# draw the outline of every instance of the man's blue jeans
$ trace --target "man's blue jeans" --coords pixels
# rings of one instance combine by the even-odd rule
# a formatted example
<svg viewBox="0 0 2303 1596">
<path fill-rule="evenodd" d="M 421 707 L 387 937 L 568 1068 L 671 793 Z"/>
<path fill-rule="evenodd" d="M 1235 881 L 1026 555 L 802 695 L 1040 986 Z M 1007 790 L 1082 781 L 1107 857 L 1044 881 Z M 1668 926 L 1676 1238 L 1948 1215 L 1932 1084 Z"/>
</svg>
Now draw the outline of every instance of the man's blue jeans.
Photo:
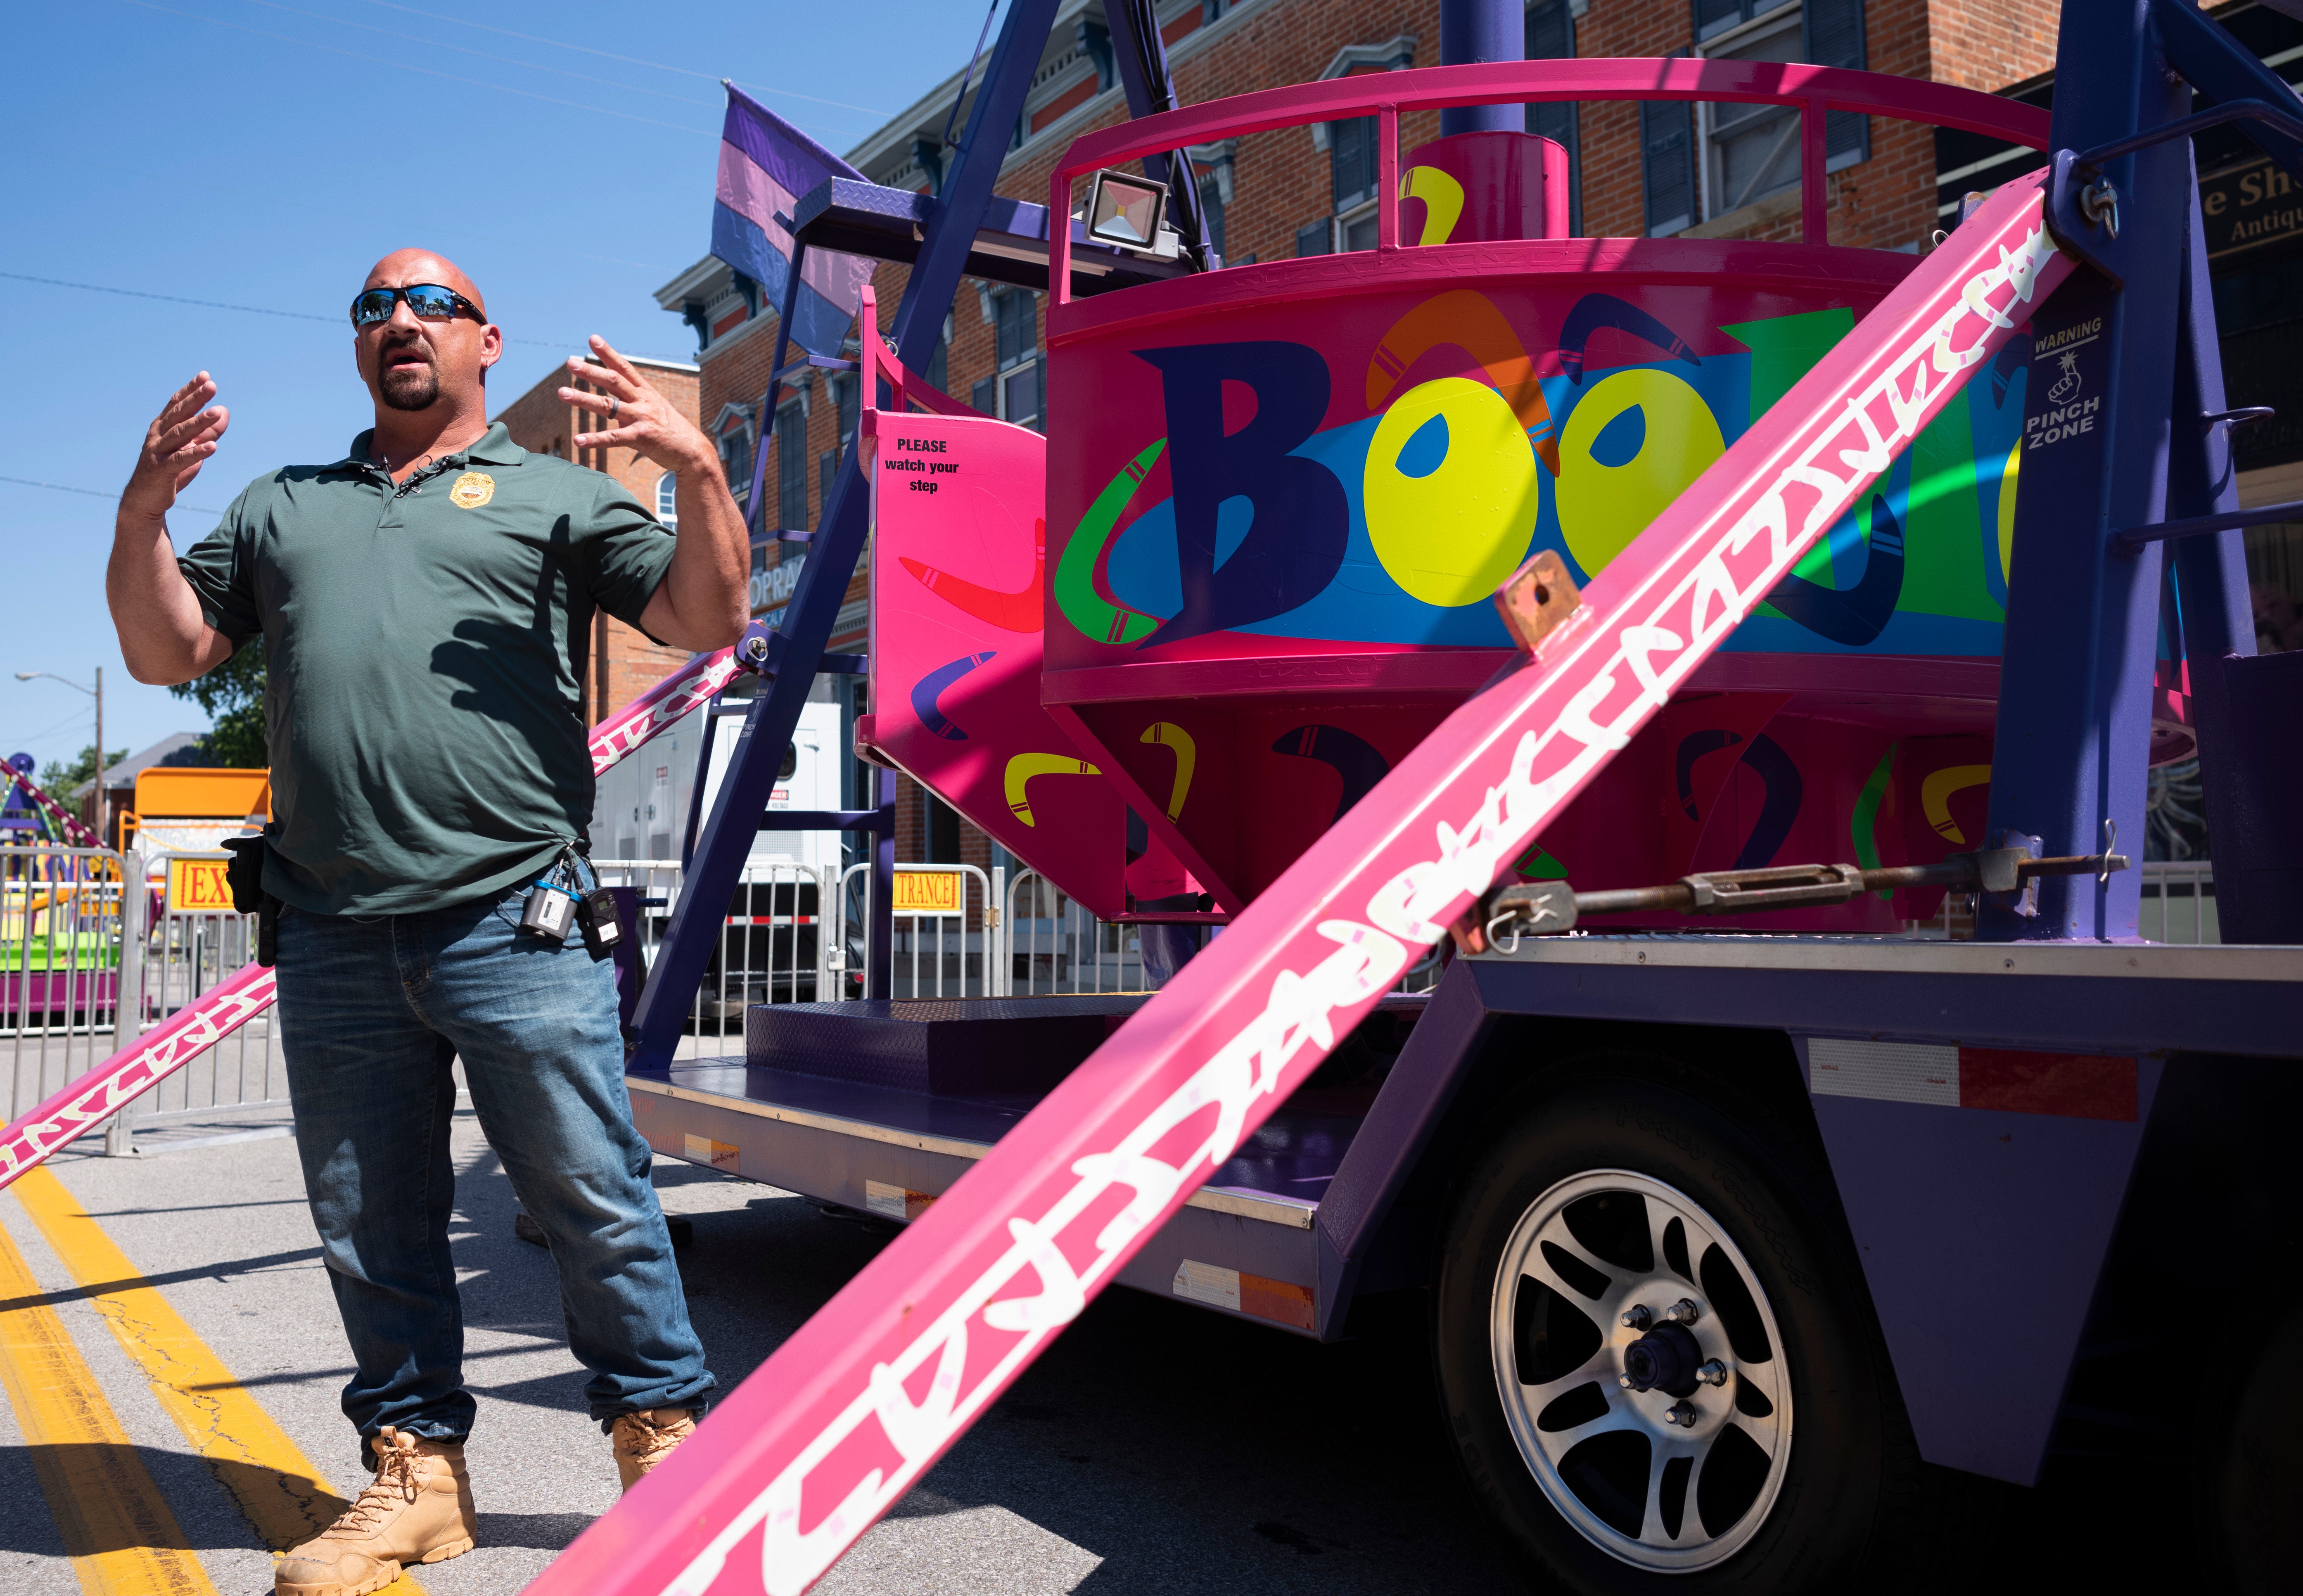
<svg viewBox="0 0 2303 1596">
<path fill-rule="evenodd" d="M 662 1406 L 700 1408 L 714 1383 L 689 1322 L 666 1225 L 648 1176 L 651 1151 L 631 1124 L 612 960 L 594 960 L 573 929 L 563 944 L 518 933 L 526 887 L 505 897 L 415 914 L 333 917 L 287 908 L 278 925 L 277 1005 L 300 1156 L 313 1218 L 357 1366 L 342 1402 L 363 1444 L 387 1424 L 443 1442 L 464 1440 L 477 1407 L 462 1383 L 462 1317 L 448 1235 L 454 1200 L 450 1132 L 456 1095 L 451 1064 L 460 1055 L 479 1123 L 520 1201 L 551 1242 L 571 1351 L 593 1372 L 586 1389 L 594 1419 Z"/>
</svg>

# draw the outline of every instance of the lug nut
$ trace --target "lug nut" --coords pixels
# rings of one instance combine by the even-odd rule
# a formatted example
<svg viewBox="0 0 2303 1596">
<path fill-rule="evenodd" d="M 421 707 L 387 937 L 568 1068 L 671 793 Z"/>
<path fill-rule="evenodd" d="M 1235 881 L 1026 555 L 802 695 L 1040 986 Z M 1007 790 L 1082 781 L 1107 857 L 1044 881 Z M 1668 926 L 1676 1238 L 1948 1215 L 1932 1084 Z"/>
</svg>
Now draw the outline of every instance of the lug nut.
<svg viewBox="0 0 2303 1596">
<path fill-rule="evenodd" d="M 1683 1428 L 1693 1428 L 1699 1417 L 1699 1410 L 1688 1402 L 1683 1400 L 1674 1404 L 1663 1415 L 1666 1423 Z"/>
<path fill-rule="evenodd" d="M 1662 1315 L 1662 1322 L 1686 1326 L 1696 1322 L 1700 1316 L 1701 1311 L 1699 1304 L 1691 1298 L 1683 1298 Z"/>
<path fill-rule="evenodd" d="M 1697 1378 L 1705 1383 L 1716 1387 L 1723 1386 L 1728 1379 L 1729 1370 L 1723 1361 L 1715 1358 L 1705 1361 L 1696 1371 Z"/>
<path fill-rule="evenodd" d="M 1622 1313 L 1620 1322 L 1624 1328 L 1642 1331 L 1649 1329 L 1653 1321 L 1653 1316 L 1649 1309 L 1644 1305 L 1637 1305 Z"/>
</svg>

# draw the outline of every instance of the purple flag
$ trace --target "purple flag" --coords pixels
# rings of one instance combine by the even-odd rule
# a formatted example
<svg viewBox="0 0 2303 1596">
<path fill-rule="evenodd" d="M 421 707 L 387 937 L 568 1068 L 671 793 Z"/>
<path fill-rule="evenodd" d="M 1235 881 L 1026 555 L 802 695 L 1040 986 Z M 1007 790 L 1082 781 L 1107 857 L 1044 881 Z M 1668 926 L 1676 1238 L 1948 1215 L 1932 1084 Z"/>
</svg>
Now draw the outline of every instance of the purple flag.
<svg viewBox="0 0 2303 1596">
<path fill-rule="evenodd" d="M 716 188 L 711 253 L 762 284 L 772 305 L 781 306 L 796 247 L 789 232 L 775 217 L 791 215 L 798 199 L 831 176 L 862 180 L 862 173 L 730 84 Z M 871 278 L 873 261 L 812 249 L 806 255 L 789 335 L 815 354 L 835 354 L 856 312 L 860 287 Z"/>
</svg>

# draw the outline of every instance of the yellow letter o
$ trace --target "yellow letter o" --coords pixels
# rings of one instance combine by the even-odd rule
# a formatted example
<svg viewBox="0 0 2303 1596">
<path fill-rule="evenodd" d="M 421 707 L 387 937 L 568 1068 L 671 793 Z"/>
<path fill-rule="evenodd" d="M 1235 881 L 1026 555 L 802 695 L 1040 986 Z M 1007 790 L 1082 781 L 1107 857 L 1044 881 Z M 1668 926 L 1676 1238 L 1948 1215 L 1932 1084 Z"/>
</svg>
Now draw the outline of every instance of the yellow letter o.
<svg viewBox="0 0 2303 1596">
<path fill-rule="evenodd" d="M 1522 562 L 1540 513 L 1540 492 L 1533 449 L 1516 415 L 1495 389 L 1464 378 L 1442 378 L 1421 384 L 1399 397 L 1386 411 L 1371 443 L 1363 475 L 1363 505 L 1371 542 L 1382 566 L 1403 590 L 1429 605 L 1453 607 L 1485 600 Z M 1400 469 L 1400 456 L 1412 439 L 1437 417 L 1446 427 L 1445 450 L 1435 469 L 1419 477 Z"/>
<path fill-rule="evenodd" d="M 1670 372 L 1632 368 L 1612 374 L 1593 385 L 1567 418 L 1560 443 L 1561 470 L 1555 493 L 1563 530 L 1570 552 L 1586 574 L 1596 574 L 1724 452 L 1723 435 L 1706 401 L 1695 389 Z M 1593 444 L 1609 424 L 1635 408 L 1643 411 L 1644 436 L 1637 453 L 1619 466 L 1606 466 L 1591 457 Z"/>
</svg>

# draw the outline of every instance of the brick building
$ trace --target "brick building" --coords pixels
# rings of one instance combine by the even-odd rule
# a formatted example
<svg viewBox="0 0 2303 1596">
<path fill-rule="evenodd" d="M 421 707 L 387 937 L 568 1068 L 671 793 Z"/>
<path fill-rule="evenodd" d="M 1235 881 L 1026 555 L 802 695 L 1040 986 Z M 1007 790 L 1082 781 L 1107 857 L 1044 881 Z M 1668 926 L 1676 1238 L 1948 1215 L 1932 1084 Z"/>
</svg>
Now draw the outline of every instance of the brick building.
<svg viewBox="0 0 2303 1596">
<path fill-rule="evenodd" d="M 597 418 L 558 400 L 558 389 L 568 384 L 564 367 L 557 367 L 497 414 L 514 443 L 529 451 L 570 460 L 610 474 L 669 528 L 677 528 L 673 475 L 629 448 L 573 450 L 571 438 L 592 428 Z M 657 646 L 624 623 L 602 612 L 595 616 L 584 695 L 587 723 L 596 723 L 687 661 L 687 651 Z M 697 419 L 700 369 L 697 366 L 628 356 L 647 381 L 693 423 Z"/>
<path fill-rule="evenodd" d="M 1529 57 L 1695 55 L 1856 66 L 2048 103 L 2059 11 L 2056 0 L 1528 0 L 1524 39 Z M 1590 235 L 1797 239 L 1801 226 L 1796 113 L 1779 107 L 1611 103 L 1530 107 L 1528 128 L 1565 143 L 1573 157 L 1575 232 Z M 755 414 L 773 360 L 775 308 L 725 263 L 707 258 L 658 291 L 658 302 L 696 331 L 703 413 L 737 480 L 747 480 L 755 449 L 767 449 L 768 527 L 811 527 L 853 431 L 856 378 L 813 372 L 769 419 Z M 1438 0 L 1163 0 L 1157 9 L 1179 99 L 1187 104 L 1295 82 L 1438 63 Z M 1227 265 L 1374 246 L 1375 119 L 1253 134 L 1190 150 L 1212 242 Z M 1835 114 L 1828 129 L 1827 205 L 1832 243 L 1924 254 L 1967 190 L 1987 189 L 2037 164 L 2036 154 L 1910 122 Z M 1126 118 L 1101 0 L 1067 0 L 1059 9 L 997 185 L 1000 193 L 1043 204 L 1054 162 L 1076 137 Z M 1040 425 L 1042 295 L 971 281 L 951 308 L 927 376 L 941 388 L 1007 420 Z M 932 192 L 949 155 L 941 141 L 966 63 L 846 156 L 874 183 Z M 907 780 L 899 798 L 898 858 L 984 863 L 999 850 Z M 2303 25 L 2246 0 L 2209 9 L 2275 67 L 2303 55 Z M 865 652 L 865 589 L 860 575 L 848 592 L 833 647 Z M 883 264 L 873 279 L 884 315 L 899 302 L 908 269 Z M 1438 134 L 1436 112 L 1401 117 L 1403 152 Z M 2303 266 L 2297 284 L 2275 312 L 2303 319 Z M 772 567 L 787 543 L 755 553 L 760 568 Z M 2303 461 L 2303 422 L 2284 458 Z"/>
</svg>

